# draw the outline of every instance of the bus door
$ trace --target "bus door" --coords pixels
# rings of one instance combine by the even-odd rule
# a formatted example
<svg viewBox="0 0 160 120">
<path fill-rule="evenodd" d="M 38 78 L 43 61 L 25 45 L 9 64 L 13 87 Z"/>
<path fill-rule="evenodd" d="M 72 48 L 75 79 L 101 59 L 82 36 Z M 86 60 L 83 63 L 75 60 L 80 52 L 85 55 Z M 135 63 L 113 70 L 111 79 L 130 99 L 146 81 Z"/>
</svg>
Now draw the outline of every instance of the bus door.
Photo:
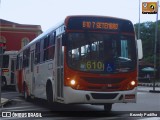
<svg viewBox="0 0 160 120">
<path fill-rule="evenodd" d="M 11 75 L 10 76 L 11 84 L 15 84 L 15 64 L 16 60 L 15 59 L 11 59 L 11 69 L 10 67 L 11 73 L 10 72 Z"/>
<path fill-rule="evenodd" d="M 64 56 L 63 58 L 64 53 L 63 55 L 64 49 L 62 46 L 62 35 L 56 38 L 56 62 L 57 60 L 56 67 L 56 83 L 55 81 L 56 87 L 56 93 L 57 99 L 62 99 L 63 97 L 63 79 L 64 77 L 63 72 L 64 74 L 63 69 L 64 71 L 63 66 L 63 60 Z"/>
<path fill-rule="evenodd" d="M 30 69 L 31 73 L 30 71 L 31 75 L 31 77 L 30 75 L 31 79 L 31 94 L 34 94 L 35 87 L 35 83 L 34 70 L 34 51 L 31 51 L 30 56 L 31 54 L 30 65 Z"/>
</svg>

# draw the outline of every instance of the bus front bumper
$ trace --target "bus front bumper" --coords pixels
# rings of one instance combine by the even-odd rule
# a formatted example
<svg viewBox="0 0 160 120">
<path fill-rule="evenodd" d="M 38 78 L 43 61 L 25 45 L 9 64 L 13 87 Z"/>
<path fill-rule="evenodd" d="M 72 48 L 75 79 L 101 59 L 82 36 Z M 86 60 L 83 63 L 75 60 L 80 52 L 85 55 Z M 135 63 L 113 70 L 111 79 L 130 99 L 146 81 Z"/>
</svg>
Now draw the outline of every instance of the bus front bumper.
<svg viewBox="0 0 160 120">
<path fill-rule="evenodd" d="M 64 103 L 67 104 L 73 103 L 86 104 L 97 104 L 114 103 L 134 103 L 136 102 L 137 94 L 137 87 L 132 90 L 124 91 L 105 92 L 89 91 L 79 90 L 75 90 L 69 87 L 64 87 Z"/>
</svg>

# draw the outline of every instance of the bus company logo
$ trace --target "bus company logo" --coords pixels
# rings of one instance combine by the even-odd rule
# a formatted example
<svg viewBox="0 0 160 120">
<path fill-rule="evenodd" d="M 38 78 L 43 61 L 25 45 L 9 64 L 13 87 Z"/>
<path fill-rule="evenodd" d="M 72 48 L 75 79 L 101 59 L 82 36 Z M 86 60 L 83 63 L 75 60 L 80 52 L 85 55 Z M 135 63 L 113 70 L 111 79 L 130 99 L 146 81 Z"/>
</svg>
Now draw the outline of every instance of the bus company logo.
<svg viewBox="0 0 160 120">
<path fill-rule="evenodd" d="M 11 112 L 2 112 L 2 117 L 11 117 Z"/>
<path fill-rule="evenodd" d="M 24 112 L 20 113 L 22 112 L 2 112 L 2 117 L 14 117 L 18 118 L 31 117 L 42 117 L 42 114 L 40 113 L 36 113 Z"/>
<path fill-rule="evenodd" d="M 142 14 L 157 14 L 158 11 L 157 2 L 142 2 Z"/>
</svg>

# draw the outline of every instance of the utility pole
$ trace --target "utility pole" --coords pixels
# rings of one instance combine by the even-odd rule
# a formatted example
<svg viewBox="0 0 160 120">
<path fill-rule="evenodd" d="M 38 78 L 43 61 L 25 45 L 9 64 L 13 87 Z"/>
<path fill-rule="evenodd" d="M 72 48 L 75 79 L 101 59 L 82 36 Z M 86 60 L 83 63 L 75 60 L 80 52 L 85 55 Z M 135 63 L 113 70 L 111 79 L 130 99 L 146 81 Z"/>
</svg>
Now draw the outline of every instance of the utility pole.
<svg viewBox="0 0 160 120">
<path fill-rule="evenodd" d="M 2 106 L 1 101 L 1 87 L 2 85 L 1 86 L 2 82 L 2 70 L 3 56 L 3 49 L 4 48 L 0 47 L 0 106 Z M 1 35 L 1 30 L 0 32 L 0 37 Z"/>
<path fill-rule="evenodd" d="M 157 54 L 156 56 L 157 50 L 157 45 L 158 31 L 158 11 L 159 5 L 159 1 L 157 1 L 157 11 L 156 20 L 155 33 L 155 37 L 154 50 L 154 73 L 153 86 L 153 90 L 150 90 L 150 92 L 160 93 L 160 91 L 156 91 L 155 88 L 155 83 L 156 75 L 156 71 L 157 65 L 156 67 L 157 61 L 156 62 L 157 56 Z"/>
<path fill-rule="evenodd" d="M 139 18 L 138 31 L 138 39 L 140 39 L 140 4 L 141 6 L 140 1 L 142 0 L 139 0 Z"/>
<path fill-rule="evenodd" d="M 1 101 L 1 90 L 2 76 L 2 59 L 3 61 L 2 57 L 2 53 L 1 55 L 2 51 L 2 47 L 0 47 L 0 108 L 2 106 Z M 1 26 L 0 28 L 0 40 L 1 38 Z M 0 1 L 0 8 L 1 6 L 1 0 Z M 1 19 L 0 21 L 0 27 L 1 25 Z"/>
</svg>

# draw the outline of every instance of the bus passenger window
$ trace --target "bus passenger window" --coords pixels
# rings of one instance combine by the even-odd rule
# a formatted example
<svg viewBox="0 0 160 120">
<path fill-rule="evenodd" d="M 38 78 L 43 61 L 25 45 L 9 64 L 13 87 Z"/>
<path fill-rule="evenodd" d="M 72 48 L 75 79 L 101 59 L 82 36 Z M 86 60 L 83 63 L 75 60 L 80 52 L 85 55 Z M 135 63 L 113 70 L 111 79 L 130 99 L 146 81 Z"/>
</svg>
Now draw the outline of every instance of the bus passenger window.
<svg viewBox="0 0 160 120">
<path fill-rule="evenodd" d="M 49 42 L 48 53 L 48 59 L 54 59 L 55 45 L 55 32 L 51 34 L 49 38 Z"/>
<path fill-rule="evenodd" d="M 35 64 L 39 63 L 40 61 L 40 42 L 39 42 L 37 43 L 36 44 L 35 57 Z"/>
<path fill-rule="evenodd" d="M 19 55 L 18 54 L 16 61 L 17 61 L 16 64 L 16 69 L 18 70 L 19 69 L 20 59 Z"/>
<path fill-rule="evenodd" d="M 48 50 L 48 55 L 49 59 L 54 59 L 55 47 L 56 46 L 50 46 Z"/>
<path fill-rule="evenodd" d="M 49 40 L 50 38 L 50 43 L 51 47 L 53 45 L 55 45 L 55 41 L 56 33 L 54 31 L 50 36 Z"/>
<path fill-rule="evenodd" d="M 23 56 L 23 67 L 28 67 L 29 65 L 30 53 L 30 48 L 29 48 L 25 50 L 24 49 Z"/>
<path fill-rule="evenodd" d="M 43 61 L 48 60 L 49 59 L 48 54 L 49 44 L 49 40 L 50 36 L 47 36 L 44 40 L 44 47 L 43 45 L 44 52 Z"/>
<path fill-rule="evenodd" d="M 49 50 L 48 56 L 49 54 L 49 59 L 54 59 L 55 46 L 56 32 L 54 32 L 54 33 L 50 35 L 50 40 L 49 47 L 50 45 Z"/>
</svg>

